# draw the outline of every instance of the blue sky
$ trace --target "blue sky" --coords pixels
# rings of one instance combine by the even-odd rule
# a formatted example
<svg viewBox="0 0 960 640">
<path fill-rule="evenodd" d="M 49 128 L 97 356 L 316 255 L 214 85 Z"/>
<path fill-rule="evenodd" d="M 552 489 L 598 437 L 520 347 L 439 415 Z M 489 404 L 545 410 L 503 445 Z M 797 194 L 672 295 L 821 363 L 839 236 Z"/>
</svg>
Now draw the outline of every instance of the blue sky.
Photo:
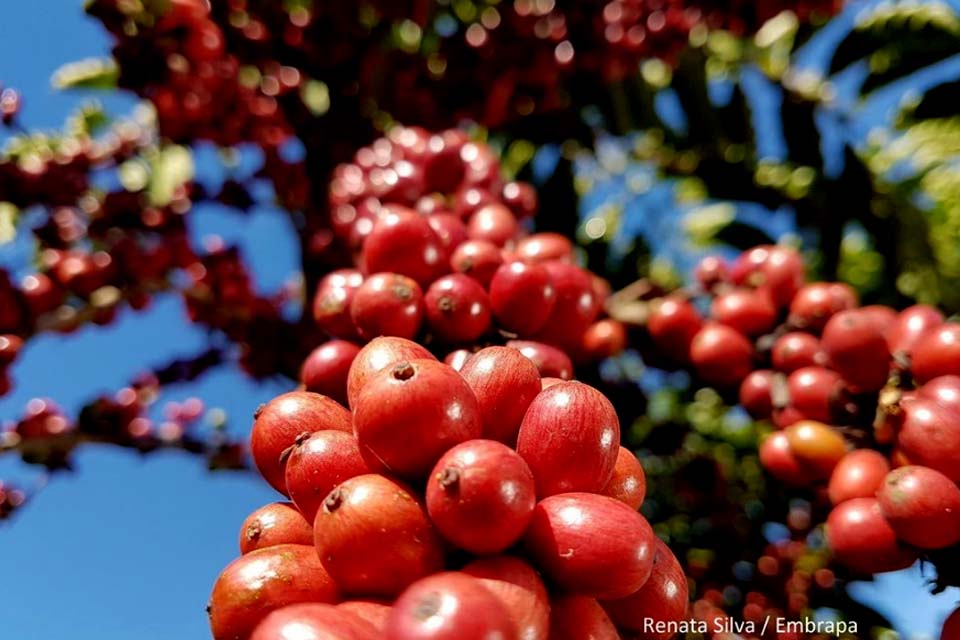
<svg viewBox="0 0 960 640">
<path fill-rule="evenodd" d="M 87 448 L 76 459 L 77 474 L 55 478 L 11 526 L 0 526 L 0 640 L 188 640 L 208 637 L 204 606 L 215 575 L 237 554 L 237 528 L 248 512 L 278 497 L 253 475 L 208 474 L 199 460 L 172 452 L 143 457 L 106 448 Z M 13 369 L 15 391 L 0 400 L 0 420 L 16 418 L 29 398 L 48 395 L 70 411 L 99 393 L 115 391 L 144 369 L 198 351 L 205 336 L 184 323 L 182 308 L 176 300 L 160 300 L 145 314 L 126 313 L 108 329 L 90 328 L 68 338 L 45 336 L 31 342 Z M 21 89 L 26 103 L 25 122 L 29 127 L 56 127 L 83 96 L 55 92 L 48 83 L 52 72 L 64 62 L 108 53 L 108 41 L 98 25 L 82 16 L 80 0 L 49 0 L 29 3 L 5 2 L 0 28 L 0 83 Z M 208 205 L 194 217 L 198 237 L 216 231 L 241 244 L 250 256 L 260 287 L 272 290 L 288 276 L 297 263 L 296 249 L 284 220 L 275 212 L 262 209 L 246 219 Z M 926 595 L 916 572 L 885 577 L 880 584 L 857 587 L 858 597 L 877 605 L 905 631 L 932 633 L 957 598 L 956 592 L 935 600 Z M 217 370 L 191 386 L 169 389 L 168 400 L 196 395 L 228 412 L 233 430 L 246 432 L 255 406 L 286 389 L 280 382 L 254 383 L 233 370 Z M 0 459 L 0 477 L 31 481 L 36 472 L 6 457 Z M 121 95 L 97 95 L 113 113 L 124 113 L 133 103 Z M 0 248 L 0 262 L 11 257 Z"/>
</svg>

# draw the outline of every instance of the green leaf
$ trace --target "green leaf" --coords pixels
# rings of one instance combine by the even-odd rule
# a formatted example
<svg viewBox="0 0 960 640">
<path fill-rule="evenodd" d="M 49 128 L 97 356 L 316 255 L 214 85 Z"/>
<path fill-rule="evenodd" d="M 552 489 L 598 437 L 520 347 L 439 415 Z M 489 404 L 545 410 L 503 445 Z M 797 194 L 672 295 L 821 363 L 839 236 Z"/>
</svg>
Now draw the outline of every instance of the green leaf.
<svg viewBox="0 0 960 640">
<path fill-rule="evenodd" d="M 178 188 L 193 178 L 194 174 L 194 165 L 191 152 L 187 148 L 180 146 L 169 146 L 162 149 L 151 162 L 152 168 L 148 189 L 148 198 L 152 205 L 159 206 L 165 206 L 171 202 Z"/>
<path fill-rule="evenodd" d="M 60 90 L 71 89 L 116 89 L 119 71 L 115 62 L 111 59 L 87 59 L 63 65 L 54 73 L 51 80 L 53 87 Z"/>
</svg>

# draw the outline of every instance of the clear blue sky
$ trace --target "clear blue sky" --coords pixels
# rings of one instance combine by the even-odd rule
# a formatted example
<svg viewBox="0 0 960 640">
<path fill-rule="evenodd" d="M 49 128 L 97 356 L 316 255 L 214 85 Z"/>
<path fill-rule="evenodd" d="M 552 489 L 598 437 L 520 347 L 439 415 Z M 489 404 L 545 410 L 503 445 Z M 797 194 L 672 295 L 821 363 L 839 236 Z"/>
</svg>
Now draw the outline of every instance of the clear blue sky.
<svg viewBox="0 0 960 640">
<path fill-rule="evenodd" d="M 194 640 L 208 637 L 204 606 L 214 577 L 237 553 L 237 527 L 249 512 L 277 496 L 253 475 L 208 474 L 199 460 L 171 452 L 142 458 L 127 452 L 101 448 L 84 450 L 77 458 L 77 474 L 56 478 L 10 526 L 0 526 L 0 640 Z M 196 351 L 203 345 L 203 335 L 185 324 L 179 302 L 166 299 L 144 314 L 124 313 L 120 321 L 107 329 L 91 328 L 67 339 L 49 336 L 32 341 L 14 368 L 15 392 L 0 400 L 0 420 L 14 419 L 32 396 L 51 396 L 63 407 L 72 411 L 98 393 L 115 391 L 143 369 Z M 80 98 L 75 94 L 59 94 L 50 88 L 49 75 L 64 62 L 108 53 L 108 41 L 98 25 L 82 16 L 80 0 L 4 3 L 0 25 L 0 83 L 22 89 L 26 104 L 25 122 L 31 127 L 57 127 Z M 274 290 L 297 265 L 296 247 L 280 215 L 263 210 L 246 219 L 209 207 L 196 214 L 197 237 L 216 231 L 241 243 L 252 258 L 259 286 Z M 935 600 L 926 595 L 917 572 L 884 577 L 879 587 L 866 585 L 856 591 L 864 601 L 875 602 L 904 631 L 933 633 L 957 597 L 956 592 Z M 169 390 L 168 400 L 195 395 L 228 411 L 233 429 L 246 432 L 254 407 L 285 389 L 277 383 L 255 384 L 230 369 L 207 374 L 198 384 Z M 0 458 L 0 478 L 31 479 L 34 471 L 10 459 Z M 133 103 L 120 95 L 104 100 L 111 111 L 123 114 Z M 0 263 L 12 258 L 0 248 Z"/>
</svg>

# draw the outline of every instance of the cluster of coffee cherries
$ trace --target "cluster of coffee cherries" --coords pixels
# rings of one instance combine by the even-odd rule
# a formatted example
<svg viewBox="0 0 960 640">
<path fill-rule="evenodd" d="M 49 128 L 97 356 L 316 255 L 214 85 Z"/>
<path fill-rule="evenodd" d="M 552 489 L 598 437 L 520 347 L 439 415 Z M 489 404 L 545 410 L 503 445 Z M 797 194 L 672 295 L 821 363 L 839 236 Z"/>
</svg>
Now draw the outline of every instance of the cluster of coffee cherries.
<svg viewBox="0 0 960 640">
<path fill-rule="evenodd" d="M 348 359 L 347 377 L 337 396 L 345 398 L 349 409 L 330 397 L 309 391 L 287 392 L 258 409 L 251 435 L 251 454 L 267 483 L 292 500 L 270 504 L 252 513 L 240 530 L 240 557 L 224 570 L 213 588 L 209 610 L 212 633 L 216 640 L 264 640 L 290 636 L 295 629 L 309 629 L 317 636 L 351 639 L 476 638 L 616 638 L 642 635 L 646 619 L 678 622 L 687 611 L 687 582 L 679 562 L 637 511 L 646 493 L 646 478 L 638 459 L 620 444 L 620 426 L 614 407 L 601 392 L 584 383 L 543 376 L 535 363 L 515 347 L 490 346 L 468 356 L 459 370 L 440 361 L 421 344 L 399 337 L 376 337 Z"/>
<path fill-rule="evenodd" d="M 699 380 L 737 395 L 740 403 L 754 418 L 770 421 L 775 428 L 759 449 L 761 465 L 774 477 L 792 486 L 813 489 L 834 505 L 827 519 L 827 537 L 837 561 L 860 573 L 876 573 L 907 567 L 922 553 L 956 546 L 960 541 L 960 473 L 956 464 L 960 457 L 960 324 L 947 321 L 938 310 L 922 304 L 899 311 L 880 305 L 859 307 L 856 293 L 846 283 L 806 282 L 804 263 L 798 252 L 783 246 L 760 246 L 745 252 L 730 264 L 708 257 L 699 266 L 696 273 L 709 312 L 701 314 L 694 301 L 680 296 L 658 300 L 649 314 L 647 329 L 654 343 L 674 358 L 685 362 Z"/>
</svg>

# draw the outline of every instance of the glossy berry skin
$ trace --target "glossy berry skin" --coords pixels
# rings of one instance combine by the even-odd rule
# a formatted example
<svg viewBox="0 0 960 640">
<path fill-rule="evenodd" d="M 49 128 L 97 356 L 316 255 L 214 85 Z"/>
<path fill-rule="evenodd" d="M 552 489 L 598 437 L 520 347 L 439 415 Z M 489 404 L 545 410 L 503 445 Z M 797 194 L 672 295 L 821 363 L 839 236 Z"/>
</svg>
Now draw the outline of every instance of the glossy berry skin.
<svg viewBox="0 0 960 640">
<path fill-rule="evenodd" d="M 404 207 L 390 206 L 377 222 L 364 242 L 362 259 L 368 273 L 387 272 L 401 274 L 414 280 L 422 287 L 426 287 L 435 279 L 447 271 L 447 254 L 439 237 L 424 216 Z"/>
<path fill-rule="evenodd" d="M 868 392 L 877 391 L 885 385 L 888 378 L 891 358 L 888 349 L 883 328 L 873 321 L 868 313 L 859 309 L 839 312 L 830 318 L 824 328 L 821 340 L 821 345 L 831 367 L 842 376 L 847 386 L 854 392 Z"/>
<path fill-rule="evenodd" d="M 362 390 L 354 408 L 353 424 L 362 455 L 371 465 L 381 464 L 391 472 L 405 477 L 422 478 L 429 472 L 440 457 L 451 447 L 462 442 L 481 437 L 482 419 L 477 399 L 467 382 L 452 368 L 434 360 L 421 359 L 397 364 L 373 377 Z"/>
<path fill-rule="evenodd" d="M 602 605 L 614 623 L 620 628 L 634 632 L 644 632 L 645 619 L 667 624 L 686 619 L 688 604 L 688 582 L 681 566 L 674 554 L 662 540 L 655 538 L 653 566 L 650 577 L 640 589 L 627 597 L 618 600 L 604 601 Z M 673 635 L 669 633 L 648 632 L 643 635 L 651 640 L 669 640 Z"/>
<path fill-rule="evenodd" d="M 830 318 L 836 313 L 845 310 L 854 308 L 857 304 L 857 296 L 851 287 L 842 283 L 835 283 L 815 282 L 803 286 L 793 298 L 790 304 L 790 322 L 795 326 L 819 334 Z"/>
<path fill-rule="evenodd" d="M 479 580 L 505 607 L 517 631 L 517 640 L 547 640 L 550 621 L 550 605 L 546 587 L 536 571 L 522 559 L 511 556 L 495 556 L 476 560 L 465 566 L 461 571 Z"/>
<path fill-rule="evenodd" d="M 635 510 L 639 509 L 645 497 L 646 489 L 646 477 L 642 466 L 637 457 L 622 445 L 619 449 L 612 477 L 605 487 L 600 491 L 601 495 L 613 498 L 625 504 Z"/>
<path fill-rule="evenodd" d="M 535 364 L 516 349 L 493 346 L 477 352 L 460 368 L 460 374 L 470 386 L 476 396 L 483 424 L 482 434 L 484 438 L 495 440 L 511 445 L 515 443 L 521 422 L 530 404 L 541 390 L 540 374 Z"/>
<path fill-rule="evenodd" d="M 727 326 L 711 322 L 704 325 L 694 337 L 690 345 L 690 360 L 698 376 L 709 384 L 727 388 L 739 386 L 753 368 L 755 352 L 752 345 L 743 334 Z"/>
<path fill-rule="evenodd" d="M 896 533 L 900 540 L 921 549 L 940 549 L 952 546 L 960 542 L 960 489 L 957 484 L 938 471 L 922 466 L 904 466 L 890 472 L 880 486 L 877 496 L 883 516 Z"/>
<path fill-rule="evenodd" d="M 382 336 L 413 338 L 419 330 L 423 316 L 423 294 L 418 284 L 413 280 L 405 276 L 393 273 L 376 273 L 365 280 L 356 292 L 351 303 L 350 314 L 359 336 L 367 340 Z"/>
<path fill-rule="evenodd" d="M 427 322 L 431 332 L 440 340 L 449 343 L 468 343 L 477 340 L 490 328 L 491 321 L 490 300 L 484 288 L 475 280 L 463 274 L 451 274 L 437 279 L 428 289 L 424 299 Z"/>
<path fill-rule="evenodd" d="M 499 247 L 503 247 L 513 240 L 520 230 L 515 218 L 510 210 L 500 203 L 490 203 L 479 208 L 471 216 L 467 225 L 468 234 L 471 239 L 478 240 L 485 240 Z"/>
<path fill-rule="evenodd" d="M 312 351 L 304 361 L 300 373 L 300 379 L 307 391 L 321 394 L 331 398 L 343 405 L 347 405 L 347 379 L 350 367 L 355 357 L 360 351 L 360 347 L 351 342 L 340 340 L 332 340 L 321 345 Z"/>
<path fill-rule="evenodd" d="M 276 502 L 264 506 L 251 513 L 244 521 L 240 529 L 239 546 L 242 555 L 258 549 L 285 544 L 311 545 L 313 541 L 312 524 L 297 509 L 293 504 L 286 502 Z"/>
<path fill-rule="evenodd" d="M 856 498 L 874 497 L 890 470 L 890 465 L 886 457 L 880 453 L 871 449 L 859 449 L 850 452 L 844 456 L 833 470 L 828 487 L 828 494 L 832 504 L 837 505 L 848 500 Z"/>
<path fill-rule="evenodd" d="M 714 321 L 732 328 L 749 337 L 756 337 L 768 332 L 774 327 L 777 317 L 776 309 L 766 294 L 755 291 L 745 290 L 735 290 L 715 297 L 711 306 L 711 317 Z"/>
<path fill-rule="evenodd" d="M 444 254 L 448 259 L 456 248 L 468 239 L 468 234 L 466 226 L 460 218 L 450 213 L 439 212 L 431 214 L 427 218 L 427 222 L 437 235 L 444 250 Z"/>
<path fill-rule="evenodd" d="M 499 326 L 521 336 L 529 336 L 543 328 L 553 310 L 556 298 L 550 274 L 544 266 L 515 261 L 501 265 L 495 273 L 490 283 L 490 301 L 494 316 Z"/>
<path fill-rule="evenodd" d="M 400 362 L 415 359 L 430 359 L 434 357 L 426 348 L 419 344 L 402 338 L 392 337 L 381 337 L 373 340 L 361 349 L 355 358 L 348 373 L 347 388 L 349 407 L 355 407 L 357 398 L 361 390 L 371 378 L 384 369 Z"/>
<path fill-rule="evenodd" d="M 312 546 L 285 544 L 252 551 L 231 562 L 218 577 L 211 594 L 208 611 L 213 640 L 232 640 L 249 638 L 254 629 L 270 612 L 288 605 L 306 602 L 329 603 L 336 602 L 339 596 L 337 586 L 322 564 Z"/>
<path fill-rule="evenodd" d="M 808 472 L 819 478 L 828 478 L 840 461 L 847 453 L 846 441 L 838 431 L 827 425 L 813 420 L 802 420 L 791 425 L 784 430 L 792 453 Z"/>
<path fill-rule="evenodd" d="M 509 208 L 516 218 L 521 219 L 533 216 L 536 212 L 538 207 L 538 197 L 535 189 L 528 183 L 511 181 L 505 184 L 502 189 L 501 194 L 501 200 Z"/>
<path fill-rule="evenodd" d="M 909 402 L 900 402 L 903 411 L 902 420 L 897 435 L 897 446 L 911 463 L 926 466 L 941 472 L 955 482 L 960 482 L 960 465 L 956 464 L 960 457 L 960 413 L 952 409 L 927 398 L 918 398 Z"/>
<path fill-rule="evenodd" d="M 715 256 L 707 256 L 700 261 L 695 269 L 694 278 L 704 291 L 710 291 L 719 284 L 728 282 L 730 277 L 729 268 L 722 258 Z"/>
<path fill-rule="evenodd" d="M 411 585 L 395 602 L 387 622 L 384 640 L 518 640 L 515 629 L 505 606 L 477 579 L 459 572 L 446 572 L 424 578 Z"/>
<path fill-rule="evenodd" d="M 617 599 L 632 594 L 648 580 L 652 569 L 655 536 L 649 524 L 639 513 L 615 499 L 590 493 L 563 493 L 546 498 L 537 504 L 530 526 L 524 538 L 525 549 L 538 567 L 558 586 L 573 593 L 601 599 Z"/>
<path fill-rule="evenodd" d="M 775 341 L 771 350 L 771 360 L 774 370 L 789 374 L 798 369 L 805 367 L 824 364 L 825 357 L 822 353 L 819 339 L 811 334 L 803 332 L 788 332 Z"/>
<path fill-rule="evenodd" d="M 647 329 L 650 336 L 660 353 L 679 363 L 688 362 L 691 343 L 703 325 L 703 320 L 697 310 L 689 301 L 679 298 L 668 297 L 661 300 L 652 307 L 647 323 Z"/>
<path fill-rule="evenodd" d="M 902 569 L 912 565 L 916 558 L 916 553 L 900 545 L 894 531 L 883 517 L 879 503 L 875 498 L 855 498 L 836 506 L 829 514 L 826 524 L 826 535 L 828 543 L 837 561 L 857 571 L 865 573 L 879 573 Z"/>
<path fill-rule="evenodd" d="M 798 252 L 790 247 L 765 245 L 756 247 L 745 252 L 740 256 L 731 269 L 731 278 L 737 284 L 744 284 L 765 291 L 777 307 L 786 307 L 804 284 L 804 263 Z"/>
<path fill-rule="evenodd" d="M 781 431 L 772 433 L 764 439 L 759 448 L 759 459 L 764 469 L 778 480 L 792 486 L 804 486 L 809 484 L 815 479 L 806 467 L 794 454 L 791 448 L 790 443 L 785 433 Z"/>
<path fill-rule="evenodd" d="M 885 305 L 870 305 L 860 308 L 861 313 L 885 336 L 893 325 L 898 320 L 899 316 L 898 312 L 894 309 Z"/>
<path fill-rule="evenodd" d="M 375 627 L 352 613 L 332 604 L 310 603 L 303 603 L 282 608 L 270 613 L 256 628 L 249 640 L 285 640 L 289 638 L 302 638 L 306 640 L 376 640 L 380 637 Z"/>
<path fill-rule="evenodd" d="M 757 370 L 752 372 L 742 381 L 739 391 L 739 403 L 754 419 L 766 419 L 773 415 L 774 408 L 773 393 L 775 374 L 768 370 Z"/>
<path fill-rule="evenodd" d="M 361 272 L 355 269 L 341 269 L 327 274 L 319 283 L 314 297 L 313 308 L 313 316 L 319 327 L 333 337 L 348 339 L 354 339 L 358 337 L 356 329 L 350 316 L 350 306 L 356 291 L 364 281 L 364 277 Z"/>
<path fill-rule="evenodd" d="M 556 293 L 556 301 L 545 325 L 532 339 L 556 346 L 569 351 L 576 348 L 579 344 L 583 333 L 596 317 L 600 309 L 600 302 L 594 292 L 592 279 L 585 271 L 574 265 L 562 262 L 554 261 L 543 264 L 550 276 L 553 287 Z"/>
<path fill-rule="evenodd" d="M 562 595 L 554 597 L 551 601 L 550 618 L 550 640 L 619 640 L 620 636 L 612 621 L 596 599 L 580 595 Z"/>
<path fill-rule="evenodd" d="M 536 480 L 537 494 L 541 499 L 555 494 L 579 491 L 598 492 L 607 484 L 612 476 L 619 450 L 620 430 L 618 417 L 610 401 L 596 389 L 578 382 L 567 382 L 554 385 L 540 392 L 528 408 L 520 427 L 516 450 L 530 467 Z"/>
<path fill-rule="evenodd" d="M 939 327 L 923 337 L 916 344 L 912 352 L 911 369 L 915 380 L 919 385 L 939 376 L 950 375 L 960 375 L 960 323 L 945 323 Z"/>
<path fill-rule="evenodd" d="M 287 491 L 290 497 L 311 525 L 327 494 L 338 485 L 348 479 L 375 471 L 361 456 L 357 440 L 352 433 L 324 430 L 297 439 L 287 459 L 285 477 Z"/>
<path fill-rule="evenodd" d="M 954 410 L 955 411 L 960 411 L 960 376 L 952 375 L 940 376 L 926 382 L 917 392 L 918 397 L 930 399 L 943 406 Z"/>
<path fill-rule="evenodd" d="M 834 401 L 842 392 L 843 384 L 839 375 L 835 372 L 823 367 L 813 366 L 799 369 L 790 374 L 787 379 L 790 407 L 794 409 L 798 417 L 823 422 L 832 422 Z"/>
<path fill-rule="evenodd" d="M 428 514 L 441 535 L 458 547 L 478 555 L 487 555 L 502 552 L 520 539 L 530 521 L 536 501 L 534 478 L 527 464 L 515 451 L 503 444 L 490 440 L 470 440 L 454 447 L 441 457 L 429 476 L 425 495 Z"/>
<path fill-rule="evenodd" d="M 515 253 L 520 260 L 532 264 L 538 264 L 552 260 L 571 261 L 573 257 L 573 246 L 570 240 L 561 234 L 550 232 L 540 232 L 518 240 L 515 249 Z"/>
<path fill-rule="evenodd" d="M 461 372 L 469 359 L 473 357 L 473 352 L 467 349 L 457 349 L 447 354 L 444 358 L 443 362 L 457 371 Z"/>
<path fill-rule="evenodd" d="M 494 244 L 484 240 L 468 240 L 457 247 L 450 259 L 450 267 L 452 271 L 470 276 L 483 286 L 488 287 L 494 274 L 503 262 L 502 250 Z"/>
<path fill-rule="evenodd" d="M 890 353 L 910 356 L 916 344 L 944 322 L 944 315 L 934 307 L 927 305 L 915 305 L 902 310 L 895 321 L 887 328 L 885 335 Z"/>
<path fill-rule="evenodd" d="M 569 356 L 559 348 L 549 345 L 533 341 L 511 340 L 506 343 L 507 347 L 517 350 L 524 356 L 534 363 L 542 377 L 554 377 L 569 380 L 573 378 L 574 372 L 573 364 Z"/>
<path fill-rule="evenodd" d="M 256 466 L 268 483 L 283 494 L 287 493 L 284 478 L 286 458 L 283 454 L 292 446 L 301 434 L 324 430 L 332 430 L 348 432 L 352 431 L 352 419 L 349 411 L 331 399 L 314 393 L 297 391 L 278 396 L 258 410 L 251 433 L 250 450 Z"/>
<path fill-rule="evenodd" d="M 385 630 L 387 620 L 391 610 L 390 604 L 381 601 L 369 600 L 351 600 L 340 603 L 336 605 L 337 609 L 348 612 L 354 615 L 372 625 L 378 634 L 377 638 L 381 637 Z"/>
<path fill-rule="evenodd" d="M 317 514 L 314 524 L 314 541 L 316 553 L 343 592 L 350 595 L 391 597 L 396 595 L 415 580 L 440 570 L 443 563 L 442 545 L 423 508 L 409 488 L 382 475 L 368 474 L 348 479 L 329 494 Z"/>
<path fill-rule="evenodd" d="M 620 355 L 626 348 L 628 344 L 628 338 L 626 326 L 620 321 L 609 318 L 605 318 L 593 323 L 585 330 L 579 347 L 576 353 L 579 360 L 585 362 L 595 362 Z"/>
</svg>

